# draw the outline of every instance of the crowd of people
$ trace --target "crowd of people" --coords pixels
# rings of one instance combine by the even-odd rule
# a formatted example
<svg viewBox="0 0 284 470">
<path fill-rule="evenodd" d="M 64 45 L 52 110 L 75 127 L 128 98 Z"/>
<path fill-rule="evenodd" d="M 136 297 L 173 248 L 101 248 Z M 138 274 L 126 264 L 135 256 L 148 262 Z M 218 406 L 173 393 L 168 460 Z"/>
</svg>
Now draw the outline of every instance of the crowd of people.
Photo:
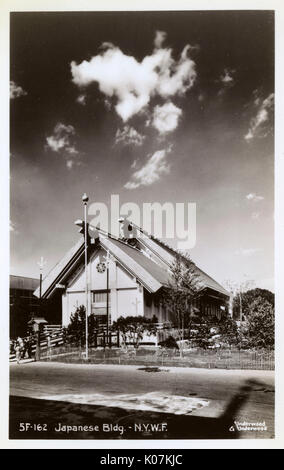
<svg viewBox="0 0 284 470">
<path fill-rule="evenodd" d="M 25 359 L 26 357 L 31 358 L 33 353 L 32 348 L 35 343 L 35 341 L 32 335 L 29 336 L 25 338 L 23 338 L 19 337 L 15 340 L 10 341 L 10 354 L 15 354 L 17 363 L 19 364 L 21 359 Z"/>
</svg>

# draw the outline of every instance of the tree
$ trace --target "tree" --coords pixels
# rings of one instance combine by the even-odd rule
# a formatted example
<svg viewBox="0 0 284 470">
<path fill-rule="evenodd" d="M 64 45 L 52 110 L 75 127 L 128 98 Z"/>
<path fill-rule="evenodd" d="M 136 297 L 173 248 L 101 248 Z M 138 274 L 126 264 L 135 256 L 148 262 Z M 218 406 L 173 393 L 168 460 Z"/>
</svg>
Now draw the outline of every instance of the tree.
<svg viewBox="0 0 284 470">
<path fill-rule="evenodd" d="M 132 316 L 124 317 L 120 316 L 112 325 L 112 330 L 120 332 L 122 338 L 123 346 L 126 347 L 126 343 L 129 342 L 133 343 L 136 350 L 137 350 L 143 337 L 144 333 L 149 334 L 156 334 L 156 328 L 155 323 L 157 323 L 157 318 L 153 315 L 152 319 L 146 318 L 142 316 Z"/>
<path fill-rule="evenodd" d="M 198 325 L 194 326 L 198 332 L 196 335 L 195 340 L 196 345 L 204 349 L 207 349 L 210 344 L 210 342 L 211 332 L 210 332 L 212 325 L 210 321 L 206 315 L 200 317 L 200 321 Z"/>
<path fill-rule="evenodd" d="M 274 347 L 275 333 L 274 335 L 275 321 L 274 308 L 272 304 L 267 300 L 263 299 L 263 297 L 259 296 L 254 301 L 249 304 L 247 318 L 247 325 L 249 345 L 253 347 L 259 348 Z"/>
<path fill-rule="evenodd" d="M 246 318 L 249 313 L 251 303 L 259 297 L 264 301 L 266 301 L 270 303 L 273 308 L 274 306 L 274 294 L 268 290 L 264 289 L 256 288 L 254 289 L 250 289 L 245 292 L 241 293 L 242 309 L 243 314 L 244 314 Z M 233 314 L 234 318 L 239 318 L 240 306 L 240 296 L 238 293 L 233 300 Z"/>
<path fill-rule="evenodd" d="M 184 340 L 185 328 L 187 328 L 189 335 L 190 333 L 191 325 L 194 318 L 194 313 L 192 305 L 193 300 L 199 297 L 200 285 L 200 280 L 196 271 L 196 267 L 188 255 L 187 257 L 178 254 L 171 268 L 171 278 L 164 290 L 164 302 L 171 312 L 173 325 L 177 330 L 180 342 Z M 182 357 L 182 343 L 181 342 L 180 353 Z"/>
<path fill-rule="evenodd" d="M 69 325 L 65 330 L 64 335 L 67 341 L 73 343 L 77 345 L 82 345 L 85 343 L 86 333 L 85 329 L 86 327 L 85 319 L 86 317 L 86 313 L 85 306 L 81 305 L 81 306 L 77 307 L 75 311 L 71 316 Z M 98 324 L 97 320 L 94 314 L 91 314 L 88 318 L 88 343 L 92 345 L 94 338 Z"/>
<path fill-rule="evenodd" d="M 247 329 L 243 324 L 238 324 L 236 320 L 235 320 L 228 315 L 223 317 L 219 320 L 217 324 L 218 328 L 218 331 L 221 336 L 221 341 L 231 346 L 236 346 L 240 349 L 247 347 L 247 341 L 246 337 Z"/>
</svg>

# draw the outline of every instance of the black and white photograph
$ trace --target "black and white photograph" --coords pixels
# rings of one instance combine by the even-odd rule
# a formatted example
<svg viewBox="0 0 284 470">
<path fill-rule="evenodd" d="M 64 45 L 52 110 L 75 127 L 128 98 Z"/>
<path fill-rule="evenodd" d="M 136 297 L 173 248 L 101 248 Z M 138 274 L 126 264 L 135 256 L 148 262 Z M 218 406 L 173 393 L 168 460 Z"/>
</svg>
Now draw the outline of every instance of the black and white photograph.
<svg viewBox="0 0 284 470">
<path fill-rule="evenodd" d="M 28 441 L 109 440 L 109 446 L 116 441 L 173 441 L 222 440 L 275 440 L 275 430 L 275 144 L 274 127 L 275 83 L 275 13 L 274 9 L 186 10 L 143 10 L 80 10 L 76 11 L 11 11 L 9 15 L 9 205 L 10 243 L 8 337 L 9 387 L 8 440 Z"/>
</svg>

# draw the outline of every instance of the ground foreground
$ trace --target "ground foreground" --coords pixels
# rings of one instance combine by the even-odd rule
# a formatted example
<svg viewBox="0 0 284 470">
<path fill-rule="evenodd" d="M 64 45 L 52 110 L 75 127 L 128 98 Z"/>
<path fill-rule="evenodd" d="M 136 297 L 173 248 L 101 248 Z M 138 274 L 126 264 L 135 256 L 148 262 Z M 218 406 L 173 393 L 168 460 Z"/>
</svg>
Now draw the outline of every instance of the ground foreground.
<svg viewBox="0 0 284 470">
<path fill-rule="evenodd" d="M 274 438 L 274 373 L 269 371 L 208 370 L 204 369 L 165 367 L 151 367 L 85 364 L 86 365 L 51 363 L 12 364 L 10 371 L 10 439 L 145 439 L 270 438 Z"/>
</svg>

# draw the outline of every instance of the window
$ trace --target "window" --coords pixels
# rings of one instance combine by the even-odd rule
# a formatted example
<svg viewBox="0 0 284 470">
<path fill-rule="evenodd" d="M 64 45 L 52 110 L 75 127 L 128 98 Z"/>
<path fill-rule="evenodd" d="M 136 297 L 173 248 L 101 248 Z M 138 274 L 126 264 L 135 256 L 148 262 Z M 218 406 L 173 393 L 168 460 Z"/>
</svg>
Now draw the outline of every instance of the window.
<svg viewBox="0 0 284 470">
<path fill-rule="evenodd" d="M 97 304 L 98 303 L 102 304 L 106 304 L 107 300 L 107 291 L 105 290 L 103 291 L 97 291 L 93 292 L 93 302 Z M 108 292 L 108 302 L 110 305 L 110 289 Z"/>
<path fill-rule="evenodd" d="M 97 316 L 105 316 L 107 313 L 107 291 L 105 290 L 101 290 L 99 291 L 94 291 L 93 293 L 92 308 L 92 313 L 93 313 Z M 108 312 L 110 316 L 111 297 L 110 294 L 110 290 L 108 290 Z"/>
</svg>

